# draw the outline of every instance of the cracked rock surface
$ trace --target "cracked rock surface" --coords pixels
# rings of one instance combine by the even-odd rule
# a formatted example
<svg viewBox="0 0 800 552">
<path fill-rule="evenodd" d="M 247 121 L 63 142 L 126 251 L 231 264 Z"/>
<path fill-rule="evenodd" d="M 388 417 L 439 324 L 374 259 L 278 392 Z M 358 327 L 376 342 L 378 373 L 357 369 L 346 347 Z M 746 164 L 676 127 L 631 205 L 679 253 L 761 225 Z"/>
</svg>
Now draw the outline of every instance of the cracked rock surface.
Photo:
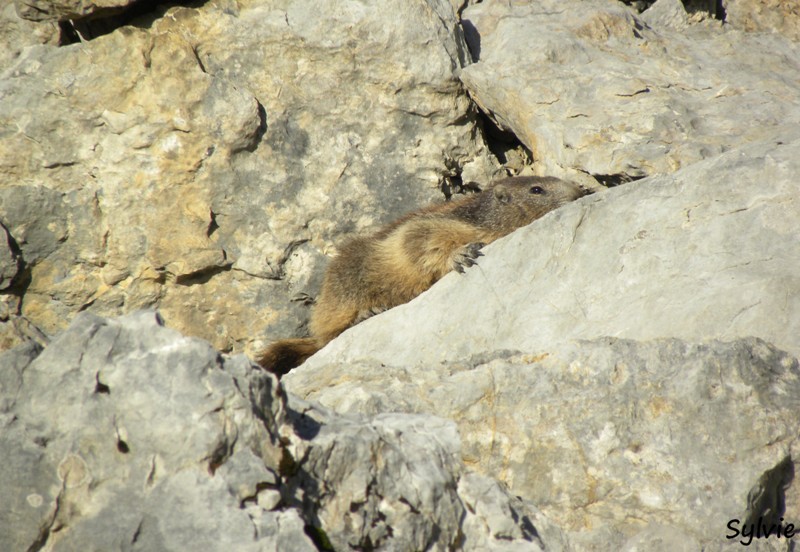
<svg viewBox="0 0 800 552">
<path fill-rule="evenodd" d="M 113 321 L 82 314 L 71 327 L 36 357 L 27 349 L 15 349 L 3 355 L 0 385 L 4 397 L 0 418 L 0 479 L 12 485 L 0 510 L 0 550 L 144 550 L 267 550 L 262 540 L 289 538 L 313 551 L 297 512 L 264 511 L 256 500 L 260 489 L 279 488 L 277 471 L 280 454 L 275 430 L 286 414 L 274 391 L 275 381 L 261 373 L 250 379 L 252 369 L 244 357 L 223 358 L 206 343 L 163 327 L 155 313 L 144 313 Z M 270 398 L 254 410 L 251 400 L 253 395 Z M 270 420 L 272 427 L 264 426 L 260 418 Z"/>
<path fill-rule="evenodd" d="M 459 436 L 453 421 L 423 414 L 339 415 L 282 393 L 275 378 L 252 366 L 244 356 L 224 357 L 203 341 L 166 328 L 157 313 L 145 311 L 113 320 L 85 313 L 44 349 L 28 343 L 0 355 L 0 479 L 6 499 L 0 506 L 0 550 L 138 550 L 147 551 L 216 550 L 269 551 L 333 549 L 436 550 L 563 550 L 565 538 L 531 503 L 511 494 L 495 480 L 466 469 L 461 461 Z"/>
<path fill-rule="evenodd" d="M 729 542 L 725 537 L 728 520 L 784 517 L 794 522 L 800 513 L 800 496 L 793 482 L 794 460 L 800 452 L 800 369 L 796 358 L 757 339 L 692 343 L 680 340 L 631 341 L 607 338 L 566 343 L 521 353 L 494 350 L 476 358 L 439 364 L 382 366 L 374 361 L 326 364 L 298 370 L 287 377 L 289 390 L 339 412 L 401 412 L 430 413 L 457 421 L 465 463 L 504 482 L 512 493 L 529 499 L 559 526 L 576 550 L 644 549 L 717 550 Z"/>
<path fill-rule="evenodd" d="M 641 15 L 615 0 L 545 0 L 537 2 L 484 2 L 468 7 L 462 14 L 470 48 L 477 62 L 463 69 L 461 78 L 474 100 L 504 128 L 512 131 L 541 161 L 542 174 L 567 174 L 579 179 L 583 173 L 629 179 L 673 171 L 746 143 L 764 139 L 776 126 L 795 127 L 800 121 L 797 105 L 800 99 L 797 31 L 800 13 L 786 5 L 783 18 L 777 10 L 750 0 L 730 0 L 732 25 L 711 18 L 689 26 L 682 2 L 659 1 Z M 750 26 L 745 22 L 763 12 L 778 25 Z M 744 32 L 754 28 L 788 32 Z M 676 14 L 664 18 L 665 4 Z M 676 30 L 674 19 L 685 22 Z"/>
<path fill-rule="evenodd" d="M 664 176 L 648 178 L 576 201 L 487 246 L 478 264 L 461 275 L 451 274 L 411 302 L 375 316 L 350 329 L 281 380 L 288 391 L 342 413 L 425 412 L 456 420 L 462 439 L 462 456 L 467 465 L 501 480 L 514 493 L 530 500 L 558 525 L 576 550 L 723 550 L 730 544 L 728 522 L 756 523 L 759 518 L 798 525 L 800 501 L 794 476 L 800 430 L 800 369 L 800 243 L 796 229 L 800 214 L 800 133 L 784 129 L 768 140 L 746 145 Z M 786 550 L 786 539 L 749 542 L 757 550 Z"/>
</svg>

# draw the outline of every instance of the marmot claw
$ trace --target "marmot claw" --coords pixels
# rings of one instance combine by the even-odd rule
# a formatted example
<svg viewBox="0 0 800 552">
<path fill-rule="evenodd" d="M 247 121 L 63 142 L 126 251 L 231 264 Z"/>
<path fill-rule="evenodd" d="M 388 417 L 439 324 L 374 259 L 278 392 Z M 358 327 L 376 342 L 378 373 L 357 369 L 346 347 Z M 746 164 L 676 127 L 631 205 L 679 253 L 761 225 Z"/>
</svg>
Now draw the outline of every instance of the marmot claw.
<svg viewBox="0 0 800 552">
<path fill-rule="evenodd" d="M 454 264 L 454 270 L 463 274 L 466 268 L 473 266 L 477 263 L 475 259 L 484 254 L 479 250 L 486 244 L 482 242 L 476 242 L 465 245 L 456 255 L 453 262 Z"/>
</svg>

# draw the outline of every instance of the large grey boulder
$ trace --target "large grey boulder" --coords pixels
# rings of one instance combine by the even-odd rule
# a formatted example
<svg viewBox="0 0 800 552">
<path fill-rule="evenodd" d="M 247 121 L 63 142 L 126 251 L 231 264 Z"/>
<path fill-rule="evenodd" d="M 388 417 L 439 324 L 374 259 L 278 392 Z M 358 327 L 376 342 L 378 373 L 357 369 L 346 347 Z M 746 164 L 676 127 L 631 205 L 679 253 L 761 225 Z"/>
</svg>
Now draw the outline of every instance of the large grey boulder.
<svg viewBox="0 0 800 552">
<path fill-rule="evenodd" d="M 563 533 L 530 502 L 514 495 L 492 478 L 465 470 L 461 456 L 461 442 L 454 422 L 426 414 L 400 414 L 388 412 L 365 417 L 354 411 L 346 416 L 337 415 L 324 408 L 289 396 L 289 408 L 303 416 L 295 419 L 295 431 L 308 440 L 295 440 L 287 449 L 300 463 L 284 490 L 293 497 L 288 504 L 295 504 L 311 518 L 316 519 L 334 550 L 430 550 L 509 551 L 568 550 L 568 545 Z"/>
<path fill-rule="evenodd" d="M 512 131 L 531 151 L 542 174 L 565 174 L 586 179 L 585 172 L 602 180 L 617 181 L 670 172 L 738 146 L 768 137 L 775 125 L 796 126 L 799 121 L 800 45 L 779 34 L 752 34 L 710 22 L 683 27 L 680 2 L 659 2 L 641 16 L 615 0 L 545 0 L 531 3 L 485 2 L 468 7 L 462 14 L 470 47 L 477 62 L 463 69 L 461 77 L 474 100 L 504 128 Z"/>
<path fill-rule="evenodd" d="M 136 550 L 270 550 L 264 542 L 291 539 L 299 550 L 314 550 L 296 511 L 269 511 L 259 506 L 261 497 L 279 488 L 280 446 L 274 428 L 284 422 L 285 410 L 274 389 L 276 380 L 253 371 L 244 357 L 223 358 L 206 343 L 162 327 L 155 313 L 143 313 L 115 321 L 82 314 L 72 326 L 34 359 L 28 345 L 0 356 L 0 443 L 0 479 L 6 499 L 0 507 L 0 549 L 5 550 Z M 262 399 L 254 409 L 252 399 Z"/>
<path fill-rule="evenodd" d="M 494 479 L 466 470 L 461 460 L 459 435 L 453 422 L 428 415 L 341 416 L 282 393 L 276 379 L 253 366 L 244 356 L 224 357 L 205 342 L 164 327 L 157 313 L 143 312 L 111 320 L 84 313 L 44 349 L 30 342 L 0 355 L 0 483 L 5 500 L 0 505 L 0 550 L 118 550 L 167 551 L 204 550 L 312 551 L 332 544 L 336 550 L 372 548 L 387 550 L 563 550 L 567 544 L 562 532 L 530 503 L 512 495 Z"/>
<path fill-rule="evenodd" d="M 770 525 L 783 516 L 792 522 L 800 517 L 800 496 L 793 482 L 794 459 L 800 452 L 800 370 L 797 359 L 757 339 L 692 343 L 678 340 L 634 341 L 609 338 L 563 344 L 517 353 L 488 350 L 482 357 L 416 366 L 388 366 L 368 361 L 329 364 L 296 370 L 284 379 L 289 390 L 341 412 L 426 412 L 456 420 L 463 440 L 463 461 L 506 482 L 511 492 L 531 501 L 560 526 L 576 550 L 720 550 L 730 542 L 727 524 L 736 518 L 735 529 L 763 517 Z"/>
</svg>

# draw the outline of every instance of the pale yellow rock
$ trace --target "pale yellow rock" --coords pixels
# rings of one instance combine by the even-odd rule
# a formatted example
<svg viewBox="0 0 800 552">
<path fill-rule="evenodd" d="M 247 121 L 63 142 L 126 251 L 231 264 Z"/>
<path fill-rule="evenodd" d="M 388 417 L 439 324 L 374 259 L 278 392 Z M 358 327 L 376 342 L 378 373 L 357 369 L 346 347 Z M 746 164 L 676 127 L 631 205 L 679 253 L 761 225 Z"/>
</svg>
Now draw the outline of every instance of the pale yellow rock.
<svg viewBox="0 0 800 552">
<path fill-rule="evenodd" d="M 92 39 L 92 23 L 77 19 L 70 22 L 83 41 L 58 48 L 42 46 L 25 49 L 0 79 L 0 219 L 19 242 L 32 278 L 19 313 L 47 332 L 59 331 L 81 309 L 108 316 L 161 305 L 170 324 L 188 334 L 206 337 L 222 350 L 250 350 L 255 344 L 300 331 L 309 308 L 291 297 L 315 295 L 323 267 L 343 234 L 364 232 L 418 206 L 440 198 L 443 181 L 465 173 L 478 180 L 495 168 L 476 128 L 476 116 L 456 74 L 468 59 L 453 8 L 447 0 L 357 6 L 347 2 L 254 2 L 212 2 L 192 7 L 160 6 L 131 25 Z M 66 1 L 48 5 L 44 18 L 89 13 L 103 19 L 105 4 Z"/>
<path fill-rule="evenodd" d="M 723 4 L 726 12 L 726 22 L 737 28 L 753 32 L 779 33 L 794 41 L 800 41 L 800 3 L 782 0 L 725 0 Z"/>
</svg>

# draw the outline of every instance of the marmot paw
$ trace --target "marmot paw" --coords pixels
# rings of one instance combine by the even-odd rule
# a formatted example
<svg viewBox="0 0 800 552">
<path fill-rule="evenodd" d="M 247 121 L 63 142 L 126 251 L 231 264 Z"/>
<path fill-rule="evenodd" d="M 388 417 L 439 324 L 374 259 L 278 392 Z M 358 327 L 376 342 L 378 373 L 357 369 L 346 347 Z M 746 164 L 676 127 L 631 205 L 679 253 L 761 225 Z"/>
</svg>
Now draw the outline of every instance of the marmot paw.
<svg viewBox="0 0 800 552">
<path fill-rule="evenodd" d="M 453 269 L 460 273 L 464 273 L 465 269 L 476 264 L 475 258 L 483 255 L 480 250 L 486 243 L 481 242 L 466 244 L 454 255 L 453 262 Z"/>
</svg>

